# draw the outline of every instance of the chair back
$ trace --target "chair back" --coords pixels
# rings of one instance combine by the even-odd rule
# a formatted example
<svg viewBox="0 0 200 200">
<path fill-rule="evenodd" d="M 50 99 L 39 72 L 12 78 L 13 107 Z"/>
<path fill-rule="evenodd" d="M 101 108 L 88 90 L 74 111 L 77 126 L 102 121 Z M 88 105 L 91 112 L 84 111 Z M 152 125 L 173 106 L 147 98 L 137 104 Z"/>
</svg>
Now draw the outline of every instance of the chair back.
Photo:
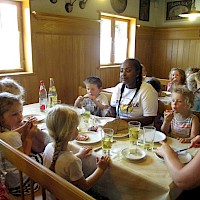
<svg viewBox="0 0 200 200">
<path fill-rule="evenodd" d="M 21 173 L 25 173 L 26 175 L 30 177 L 32 187 L 33 185 L 33 181 L 39 183 L 42 188 L 46 189 L 54 195 L 57 199 L 62 200 L 68 199 L 73 200 L 93 200 L 93 198 L 81 190 L 70 183 L 53 172 L 52 171 L 33 160 L 28 156 L 21 152 L 13 148 L 13 147 L 1 140 L 0 141 L 0 146 L 1 152 L 5 159 L 12 163 Z M 20 176 L 21 188 L 21 199 L 24 199 L 24 194 L 22 185 L 23 183 L 23 178 L 24 177 Z M 34 192 L 32 192 L 31 195 L 31 199 L 34 199 Z M 43 199 L 46 199 L 44 189 L 43 191 Z M 33 187 L 31 190 L 33 191 Z"/>
</svg>

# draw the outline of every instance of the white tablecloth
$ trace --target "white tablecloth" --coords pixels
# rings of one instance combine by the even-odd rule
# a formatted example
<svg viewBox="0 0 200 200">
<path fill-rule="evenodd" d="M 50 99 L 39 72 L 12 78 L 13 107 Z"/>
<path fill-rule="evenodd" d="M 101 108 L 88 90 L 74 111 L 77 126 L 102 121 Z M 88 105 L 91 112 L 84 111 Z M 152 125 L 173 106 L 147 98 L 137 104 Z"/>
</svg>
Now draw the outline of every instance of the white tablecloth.
<svg viewBox="0 0 200 200">
<path fill-rule="evenodd" d="M 101 178 L 98 182 L 94 187 L 95 190 L 112 200 L 146 200 L 158 200 L 175 199 L 181 193 L 180 189 L 175 186 L 167 170 L 166 166 L 164 162 L 159 160 L 156 157 L 153 152 L 146 151 L 147 155 L 144 159 L 134 162 L 124 159 L 119 149 L 127 148 L 129 144 L 128 137 L 127 137 L 115 139 L 117 142 L 113 144 L 113 150 L 116 150 L 117 153 L 111 153 L 111 162 L 109 167 Z M 102 157 L 102 152 L 101 150 L 97 152 L 93 151 L 91 156 L 87 158 L 83 159 L 83 170 L 86 177 L 94 171 L 96 167 L 96 157 Z M 45 113 L 40 113 L 38 104 L 32 104 L 30 105 L 24 106 L 24 114 L 31 114 L 35 113 L 45 115 Z M 176 140 L 172 138 L 167 138 L 166 142 L 173 147 L 178 149 L 183 148 L 188 146 L 188 144 L 181 144 Z M 76 152 L 82 144 L 77 143 L 75 140 L 70 143 L 72 151 Z M 189 152 L 193 155 L 197 154 L 197 149 L 190 149 Z M 89 144 L 90 146 L 97 147 L 102 144 L 99 142 L 94 144 Z M 155 146 L 160 146 L 157 142 Z"/>
</svg>

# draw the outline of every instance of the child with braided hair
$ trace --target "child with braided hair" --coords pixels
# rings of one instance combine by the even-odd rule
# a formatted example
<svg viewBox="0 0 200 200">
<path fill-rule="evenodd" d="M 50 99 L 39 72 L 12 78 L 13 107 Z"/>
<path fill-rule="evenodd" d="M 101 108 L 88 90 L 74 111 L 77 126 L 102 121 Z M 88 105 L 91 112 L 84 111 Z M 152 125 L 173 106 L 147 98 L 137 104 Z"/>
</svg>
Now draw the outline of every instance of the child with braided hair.
<svg viewBox="0 0 200 200">
<path fill-rule="evenodd" d="M 49 133 L 52 137 L 54 141 L 53 143 L 49 143 L 46 147 L 44 153 L 44 165 L 49 168 L 57 174 L 79 188 L 86 191 L 92 187 L 103 174 L 107 167 L 110 161 L 109 157 L 105 157 L 97 158 L 97 169 L 89 177 L 85 178 L 82 169 L 82 163 L 81 159 L 90 156 L 91 147 L 82 147 L 77 154 L 73 154 L 69 149 L 68 142 L 73 140 L 77 137 L 78 133 L 79 118 L 75 110 L 69 106 L 60 104 L 62 105 L 57 105 L 49 110 L 46 119 L 46 123 Z M 51 194 L 47 194 L 51 199 L 54 197 Z"/>
</svg>

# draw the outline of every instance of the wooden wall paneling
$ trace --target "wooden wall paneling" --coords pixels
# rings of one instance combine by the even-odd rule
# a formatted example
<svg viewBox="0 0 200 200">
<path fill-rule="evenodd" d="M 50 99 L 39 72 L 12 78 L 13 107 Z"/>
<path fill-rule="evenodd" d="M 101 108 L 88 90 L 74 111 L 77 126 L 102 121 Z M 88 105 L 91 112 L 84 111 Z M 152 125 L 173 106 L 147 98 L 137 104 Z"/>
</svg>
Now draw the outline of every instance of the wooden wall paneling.
<svg viewBox="0 0 200 200">
<path fill-rule="evenodd" d="M 136 40 L 135 53 L 135 57 L 143 64 L 144 64 L 147 70 L 147 74 L 148 76 L 152 75 L 152 68 L 151 64 L 152 54 L 153 38 L 154 28 L 148 27 L 140 27 L 136 29 Z"/>
<path fill-rule="evenodd" d="M 189 63 L 188 64 L 190 65 L 184 67 L 187 69 L 187 67 L 191 66 L 195 66 L 196 52 L 197 44 L 197 40 L 191 40 L 190 43 L 190 48 L 189 59 Z"/>
<path fill-rule="evenodd" d="M 118 82 L 119 84 L 120 76 L 120 68 L 118 67 L 111 67 L 109 68 L 101 68 L 100 73 L 100 77 L 103 83 L 103 88 L 112 87 L 114 87 Z"/>
<path fill-rule="evenodd" d="M 99 37 L 100 31 L 99 22 L 90 20 L 86 20 L 75 18 L 66 18 L 68 17 L 39 15 L 41 14 L 32 17 L 32 31 L 34 36 L 33 39 L 35 44 L 34 57 L 34 66 L 38 74 L 39 79 L 42 78 L 47 81 L 47 88 L 48 86 L 50 77 L 53 77 L 55 81 L 56 87 L 58 91 L 58 98 L 62 100 L 63 103 L 73 104 L 74 100 L 78 95 L 78 87 L 88 75 L 98 75 L 99 71 L 96 66 L 99 66 Z M 43 59 L 41 63 L 41 57 L 36 55 L 40 53 L 38 53 L 38 48 L 43 55 Z M 41 68 L 39 71 L 39 63 Z"/>
<path fill-rule="evenodd" d="M 177 59 L 178 45 L 178 40 L 173 40 L 172 43 L 172 54 L 171 59 L 172 59 L 171 63 L 171 67 L 180 67 L 181 69 L 181 66 L 177 66 Z"/>
<path fill-rule="evenodd" d="M 190 44 L 190 40 L 184 40 L 184 44 L 183 55 L 183 66 L 189 66 L 189 61 L 188 63 L 189 57 L 189 52 Z"/>
<path fill-rule="evenodd" d="M 159 51 L 159 53 L 157 57 L 161 59 L 160 64 L 158 67 L 158 75 L 155 77 L 160 77 L 161 75 L 165 75 L 166 71 L 168 70 L 167 68 L 166 61 L 167 63 L 167 59 L 166 44 L 167 46 L 166 42 L 167 42 L 166 40 L 162 40 L 159 46 L 160 46 Z"/>
<path fill-rule="evenodd" d="M 169 73 L 171 69 L 172 63 L 172 54 L 173 40 L 169 39 L 171 40 L 166 40 L 167 44 L 166 49 L 167 47 L 166 51 L 167 55 L 166 62 L 166 69 L 165 74 L 164 74 L 160 75 L 163 77 L 161 78 L 167 78 L 168 80 L 169 76 Z"/>
<path fill-rule="evenodd" d="M 196 57 L 194 65 L 194 67 L 196 67 L 200 68 L 200 41 L 199 40 L 195 41 L 197 42 L 196 47 L 195 57 Z"/>
<path fill-rule="evenodd" d="M 183 50 L 184 46 L 182 45 L 184 45 L 184 41 L 182 40 L 178 40 L 178 45 L 177 60 L 177 66 L 183 66 Z"/>
</svg>

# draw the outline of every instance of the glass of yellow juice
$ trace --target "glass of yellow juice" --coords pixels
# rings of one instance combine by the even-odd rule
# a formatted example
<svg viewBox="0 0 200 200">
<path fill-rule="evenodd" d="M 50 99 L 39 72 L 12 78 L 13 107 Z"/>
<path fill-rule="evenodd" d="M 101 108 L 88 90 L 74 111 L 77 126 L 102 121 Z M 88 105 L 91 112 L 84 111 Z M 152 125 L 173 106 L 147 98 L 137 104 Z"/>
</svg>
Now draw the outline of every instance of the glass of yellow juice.
<svg viewBox="0 0 200 200">
<path fill-rule="evenodd" d="M 113 138 L 114 130 L 110 128 L 103 128 L 101 134 L 102 138 L 101 142 L 102 140 L 102 149 L 104 154 L 109 155 L 110 155 L 110 151 L 112 146 L 113 140 Z"/>
<path fill-rule="evenodd" d="M 140 131 L 141 123 L 137 121 L 130 121 L 129 123 L 128 121 L 129 131 L 129 140 L 131 144 L 137 145 L 138 140 Z"/>
</svg>

